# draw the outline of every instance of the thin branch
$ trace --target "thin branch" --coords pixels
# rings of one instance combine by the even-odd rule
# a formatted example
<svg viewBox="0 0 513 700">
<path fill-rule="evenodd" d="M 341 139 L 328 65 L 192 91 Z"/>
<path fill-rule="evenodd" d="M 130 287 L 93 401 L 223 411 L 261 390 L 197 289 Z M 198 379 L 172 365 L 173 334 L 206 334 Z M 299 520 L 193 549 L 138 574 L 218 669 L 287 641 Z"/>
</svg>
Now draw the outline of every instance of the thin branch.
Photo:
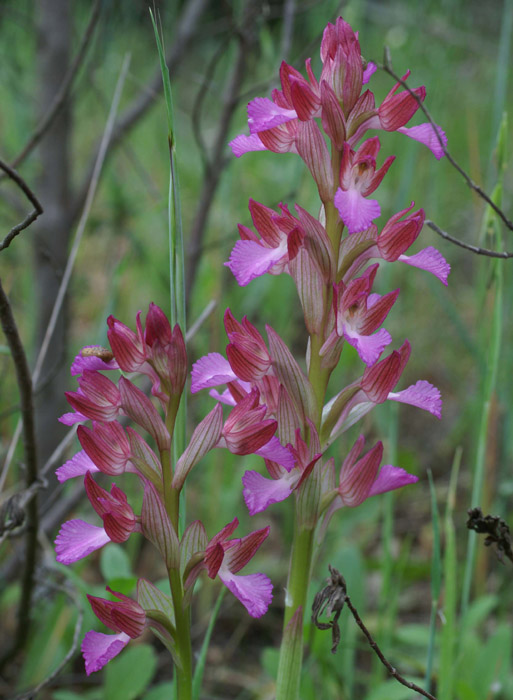
<svg viewBox="0 0 513 700">
<path fill-rule="evenodd" d="M 438 700 L 435 696 L 414 683 L 406 680 L 388 661 L 360 617 L 356 609 L 353 605 L 348 594 L 345 579 L 335 568 L 329 564 L 330 578 L 326 587 L 316 594 L 312 607 L 312 620 L 318 629 L 323 630 L 332 629 L 333 646 L 331 650 L 334 654 L 340 641 L 340 630 L 338 622 L 343 606 L 347 605 L 355 621 L 367 639 L 369 644 L 391 676 L 405 687 L 418 693 L 429 700 Z M 325 623 L 319 621 L 319 616 L 324 614 L 329 617 L 333 614 L 333 618 Z"/>
<path fill-rule="evenodd" d="M 383 65 L 376 63 L 379 68 L 390 75 L 398 83 L 405 88 L 408 92 L 415 100 L 433 128 L 435 134 L 446 157 L 453 167 L 459 172 L 466 182 L 468 186 L 480 196 L 496 213 L 503 221 L 507 228 L 513 231 L 513 223 L 493 201 L 487 193 L 478 185 L 474 182 L 464 169 L 460 166 L 449 152 L 444 144 L 436 124 L 433 120 L 429 112 L 418 95 L 412 90 L 404 80 L 395 73 L 392 67 L 390 52 L 389 48 L 385 46 L 384 55 L 384 61 Z"/>
<path fill-rule="evenodd" d="M 89 186 L 84 208 L 77 229 L 71 250 L 66 265 L 48 325 L 36 362 L 32 377 L 33 384 L 38 381 L 57 319 L 60 313 L 81 241 L 87 222 L 98 184 L 108 145 L 110 140 L 117 111 L 129 64 L 129 56 L 127 55 L 124 60 L 115 89 L 111 106 L 101 143 L 101 147 L 98 152 L 95 166 Z M 19 422 L 7 454 L 0 481 L 4 478 L 9 466 L 19 434 Z"/>
<path fill-rule="evenodd" d="M 38 479 L 36 442 L 31 374 L 23 346 L 12 312 L 8 297 L 5 293 L 0 280 L 0 321 L 14 362 L 20 396 L 23 431 L 24 450 L 26 467 L 25 476 L 26 489 L 30 488 Z M 17 625 L 12 646 L 0 660 L 0 669 L 9 660 L 13 658 L 23 646 L 28 636 L 31 616 L 31 605 L 34 583 L 34 574 L 37 553 L 38 511 L 37 498 L 32 498 L 27 510 L 27 524 L 25 558 L 20 599 L 18 604 Z"/>
<path fill-rule="evenodd" d="M 0 251 L 8 247 L 12 241 L 21 231 L 25 229 L 39 217 L 43 212 L 43 208 L 35 195 L 18 173 L 10 166 L 0 160 L 0 167 L 6 174 L 9 178 L 13 180 L 24 193 L 35 208 L 21 223 L 13 227 L 0 244 Z"/>
<path fill-rule="evenodd" d="M 484 249 L 480 247 L 468 244 L 452 236 L 440 228 L 431 220 L 425 220 L 425 224 L 444 239 L 464 249 L 479 255 L 495 258 L 499 258 L 506 259 L 513 258 L 513 252 L 499 252 L 488 249 Z"/>
<path fill-rule="evenodd" d="M 75 58 L 68 70 L 63 80 L 62 84 L 45 116 L 43 118 L 22 150 L 14 159 L 11 163 L 11 167 L 16 167 L 26 159 L 50 127 L 66 100 L 68 96 L 76 76 L 83 62 L 100 14 L 101 4 L 101 0 L 95 0 L 90 19 L 83 36 Z M 4 178 L 0 176 L 0 180 Z"/>
<path fill-rule="evenodd" d="M 16 696 L 13 700 L 30 700 L 35 697 L 43 688 L 48 686 L 61 672 L 68 662 L 72 659 L 76 652 L 77 648 L 83 620 L 84 611 L 80 601 L 77 595 L 64 586 L 52 583 L 52 587 L 66 594 L 75 605 L 78 611 L 77 618 L 75 624 L 73 637 L 71 646 L 67 653 L 55 669 L 35 687 Z"/>
</svg>

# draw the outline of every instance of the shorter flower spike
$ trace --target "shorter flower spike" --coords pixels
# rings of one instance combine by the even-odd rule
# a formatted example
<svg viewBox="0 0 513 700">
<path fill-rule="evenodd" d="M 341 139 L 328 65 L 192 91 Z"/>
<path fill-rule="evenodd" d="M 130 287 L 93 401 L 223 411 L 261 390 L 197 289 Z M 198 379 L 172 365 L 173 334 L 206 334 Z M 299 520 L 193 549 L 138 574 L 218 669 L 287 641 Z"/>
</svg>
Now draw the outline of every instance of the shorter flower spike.
<svg viewBox="0 0 513 700">
<path fill-rule="evenodd" d="M 235 575 L 249 562 L 270 532 L 269 526 L 254 532 L 240 539 L 228 540 L 228 538 L 238 526 L 238 521 L 236 517 L 232 522 L 226 525 L 210 542 L 207 546 L 205 556 L 205 563 L 209 577 L 214 579 L 217 575 L 227 587 L 240 601 L 252 617 L 260 617 L 265 613 L 272 600 L 272 584 L 268 577 L 261 573 L 239 576 Z"/>
</svg>

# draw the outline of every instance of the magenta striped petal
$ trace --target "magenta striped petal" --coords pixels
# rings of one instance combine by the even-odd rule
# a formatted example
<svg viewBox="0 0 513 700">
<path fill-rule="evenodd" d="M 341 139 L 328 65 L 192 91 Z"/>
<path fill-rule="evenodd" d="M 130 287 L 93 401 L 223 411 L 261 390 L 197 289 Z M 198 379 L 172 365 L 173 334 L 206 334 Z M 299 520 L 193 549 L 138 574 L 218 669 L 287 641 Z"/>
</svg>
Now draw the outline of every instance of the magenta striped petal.
<svg viewBox="0 0 513 700">
<path fill-rule="evenodd" d="M 445 154 L 439 139 L 432 124 L 428 123 L 424 123 L 419 125 L 411 127 L 401 127 L 396 130 L 411 138 L 420 142 L 429 148 L 439 161 Z M 436 128 L 444 146 L 446 149 L 447 143 L 447 136 L 441 127 L 436 124 Z"/>
<path fill-rule="evenodd" d="M 191 392 L 195 393 L 205 388 L 213 387 L 228 383 L 237 379 L 237 377 L 231 368 L 229 362 L 221 354 L 213 352 L 202 357 L 193 364 L 191 374 Z"/>
<path fill-rule="evenodd" d="M 88 471 L 95 472 L 100 471 L 84 451 L 85 450 L 81 450 L 69 460 L 56 470 L 58 481 L 62 483 L 71 478 L 85 475 Z"/>
<path fill-rule="evenodd" d="M 379 202 L 376 200 L 366 198 L 356 189 L 343 190 L 339 188 L 336 193 L 334 199 L 334 203 L 339 212 L 341 218 L 348 229 L 349 233 L 354 233 L 362 231 L 369 228 L 375 218 L 379 217 L 381 212 Z"/>
<path fill-rule="evenodd" d="M 265 614 L 272 600 L 272 584 L 269 578 L 262 573 L 258 573 L 242 576 L 233 574 L 222 566 L 219 572 L 219 577 L 227 587 L 239 600 L 244 606 L 252 617 L 260 617 Z"/>
<path fill-rule="evenodd" d="M 255 241 L 245 240 L 239 240 L 235 245 L 231 252 L 229 261 L 224 264 L 231 270 L 240 286 L 246 286 L 251 281 L 257 277 L 266 273 L 287 254 L 286 247 L 268 248 Z"/>
<path fill-rule="evenodd" d="M 420 380 L 415 384 L 402 391 L 389 393 L 387 399 L 395 401 L 405 403 L 418 407 L 429 412 L 439 419 L 441 419 L 441 414 L 442 404 L 441 395 L 439 389 L 428 382 L 424 380 Z"/>
<path fill-rule="evenodd" d="M 368 497 L 391 491 L 416 482 L 418 481 L 418 477 L 408 473 L 404 469 L 390 465 L 384 465 L 381 469 L 369 492 Z"/>
<path fill-rule="evenodd" d="M 95 526 L 79 519 L 68 521 L 63 524 L 55 541 L 56 558 L 58 562 L 65 564 L 70 564 L 78 560 L 87 556 L 92 552 L 100 548 L 111 541 L 104 528 Z"/>
<path fill-rule="evenodd" d="M 244 484 L 243 496 L 250 515 L 254 515 L 265 510 L 271 504 L 285 500 L 289 496 L 293 489 L 292 483 L 287 479 L 287 475 L 280 479 L 272 479 L 266 478 L 258 472 L 252 470 L 246 471 L 242 478 L 243 486 Z"/>
<path fill-rule="evenodd" d="M 88 675 L 101 669 L 113 658 L 118 655 L 130 640 L 129 636 L 122 632 L 114 635 L 110 634 L 105 634 L 94 631 L 90 631 L 85 636 L 81 646 L 81 650 L 85 661 L 85 666 L 86 674 Z"/>
<path fill-rule="evenodd" d="M 438 250 L 430 246 L 411 256 L 400 255 L 398 260 L 406 264 L 428 271 L 437 277 L 443 284 L 447 286 L 447 279 L 451 269 L 450 265 Z"/>
<path fill-rule="evenodd" d="M 248 136 L 241 134 L 231 141 L 229 145 L 234 155 L 238 158 L 248 152 L 261 151 L 267 150 L 266 146 L 262 142 L 257 134 L 253 134 Z"/>
<path fill-rule="evenodd" d="M 258 97 L 249 102 L 247 109 L 248 115 L 248 125 L 250 130 L 250 134 L 255 134 L 269 129 L 297 118 L 297 114 L 295 110 L 282 108 L 275 104 L 271 99 Z"/>
</svg>

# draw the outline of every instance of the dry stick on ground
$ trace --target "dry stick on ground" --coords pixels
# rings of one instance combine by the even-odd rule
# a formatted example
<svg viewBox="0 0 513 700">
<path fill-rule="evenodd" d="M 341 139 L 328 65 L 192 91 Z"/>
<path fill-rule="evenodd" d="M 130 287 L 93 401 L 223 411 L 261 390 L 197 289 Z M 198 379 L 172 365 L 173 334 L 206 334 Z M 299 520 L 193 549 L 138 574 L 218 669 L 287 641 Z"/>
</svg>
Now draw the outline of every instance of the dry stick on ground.
<svg viewBox="0 0 513 700">
<path fill-rule="evenodd" d="M 92 10 L 90 19 L 85 31 L 75 58 L 64 78 L 63 82 L 48 111 L 29 139 L 27 143 L 20 153 L 15 157 L 11 163 L 11 167 L 16 167 L 23 162 L 36 146 L 49 128 L 65 102 L 68 96 L 76 76 L 83 62 L 100 14 L 101 4 L 101 0 L 96 0 Z M 6 176 L 0 176 L 0 180 Z"/>
<path fill-rule="evenodd" d="M 42 206 L 32 191 L 18 173 L 10 166 L 0 160 L 0 167 L 6 174 L 9 178 L 13 180 L 24 193 L 35 208 L 22 222 L 11 229 L 0 244 L 0 252 L 8 247 L 14 238 L 23 230 L 36 220 L 39 215 L 43 213 Z"/>
<path fill-rule="evenodd" d="M 347 605 L 355 621 L 368 640 L 369 644 L 391 676 L 404 686 L 418 693 L 429 700 L 437 700 L 435 696 L 414 683 L 406 680 L 390 663 L 383 654 L 378 645 L 361 619 L 348 594 L 345 579 L 335 568 L 329 565 L 330 577 L 328 585 L 322 590 L 316 594 L 312 607 L 312 620 L 316 627 L 321 630 L 332 629 L 333 646 L 331 650 L 334 654 L 340 641 L 340 630 L 338 622 L 343 606 Z M 319 621 L 319 615 L 334 616 L 326 624 Z"/>
<path fill-rule="evenodd" d="M 398 83 L 406 89 L 409 94 L 413 97 L 428 120 L 431 125 L 441 147 L 447 159 L 451 164 L 462 176 L 470 188 L 489 205 L 502 220 L 508 229 L 513 230 L 513 223 L 482 188 L 474 182 L 468 174 L 456 161 L 444 144 L 436 124 L 432 118 L 429 112 L 417 94 L 408 86 L 407 82 L 397 75 L 392 68 L 390 52 L 389 48 L 385 46 L 384 53 L 384 60 L 383 65 L 376 63 L 379 68 L 389 74 Z M 451 236 L 430 221 L 425 222 L 434 231 L 445 239 L 459 246 L 476 254 L 492 257 L 507 258 L 513 257 L 513 253 L 498 252 L 481 248 L 467 244 L 462 241 Z"/>
</svg>

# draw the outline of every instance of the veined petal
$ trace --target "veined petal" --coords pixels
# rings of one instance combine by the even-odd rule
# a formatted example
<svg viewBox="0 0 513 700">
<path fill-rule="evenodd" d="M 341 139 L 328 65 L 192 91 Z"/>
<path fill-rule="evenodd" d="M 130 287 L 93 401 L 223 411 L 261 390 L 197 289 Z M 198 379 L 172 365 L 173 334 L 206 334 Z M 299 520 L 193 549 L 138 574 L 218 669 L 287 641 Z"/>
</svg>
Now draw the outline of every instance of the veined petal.
<svg viewBox="0 0 513 700">
<path fill-rule="evenodd" d="M 387 397 L 390 400 L 406 403 L 420 408 L 429 412 L 439 419 L 441 419 L 441 412 L 442 404 L 441 395 L 439 389 L 428 382 L 424 380 L 420 380 L 415 384 L 400 392 L 390 392 Z"/>
<path fill-rule="evenodd" d="M 55 471 L 59 482 L 62 483 L 71 478 L 85 475 L 87 471 L 98 472 L 99 470 L 84 450 L 81 450 Z"/>
<path fill-rule="evenodd" d="M 418 477 L 408 473 L 404 469 L 390 465 L 384 465 L 381 469 L 369 492 L 369 497 L 397 489 L 410 484 L 418 482 Z"/>
<path fill-rule="evenodd" d="M 261 131 L 264 131 L 284 123 L 297 118 L 296 110 L 281 108 L 268 98 L 258 97 L 249 102 L 247 109 L 248 113 L 248 125 L 250 130 L 250 134 L 255 134 Z"/>
<path fill-rule="evenodd" d="M 294 466 L 295 461 L 293 456 L 287 447 L 284 447 L 276 436 L 274 436 L 263 446 L 254 453 L 264 458 L 275 462 L 284 467 L 289 473 Z"/>
<path fill-rule="evenodd" d="M 193 364 L 191 375 L 192 379 L 191 384 L 191 392 L 195 393 L 205 388 L 218 386 L 236 380 L 237 378 L 230 366 L 229 362 L 220 354 L 214 352 L 202 357 Z"/>
<path fill-rule="evenodd" d="M 58 421 L 65 425 L 70 426 L 74 425 L 78 423 L 79 424 L 84 423 L 89 420 L 86 416 L 77 411 L 75 412 L 68 412 L 59 417 Z"/>
<path fill-rule="evenodd" d="M 242 478 L 244 487 L 243 492 L 244 499 L 249 511 L 250 515 L 254 515 L 265 510 L 271 504 L 285 500 L 289 496 L 293 489 L 293 484 L 285 477 L 278 479 L 271 479 L 267 478 L 255 471 L 246 471 Z"/>
<path fill-rule="evenodd" d="M 75 357 L 71 365 L 70 371 L 72 376 L 81 376 L 84 370 L 100 370 L 102 371 L 119 369 L 119 365 L 115 359 L 108 360 L 108 361 L 97 355 L 83 355 L 80 351 Z M 105 350 L 97 346 L 86 346 L 82 349 L 87 352 L 87 349 L 97 349 L 100 351 Z"/>
<path fill-rule="evenodd" d="M 344 332 L 344 338 L 356 349 L 361 360 L 368 366 L 373 365 L 379 358 L 385 347 L 392 342 L 392 338 L 386 329 L 381 329 L 373 335 L 361 335 L 354 331 L 348 330 Z"/>
<path fill-rule="evenodd" d="M 85 636 L 81 646 L 81 650 L 85 661 L 85 669 L 87 675 L 99 670 L 109 662 L 113 658 L 118 655 L 130 640 L 129 636 L 123 632 L 116 634 L 105 634 L 94 631 L 90 631 Z"/>
<path fill-rule="evenodd" d="M 379 216 L 381 212 L 379 204 L 377 200 L 370 199 L 363 197 L 359 191 L 355 189 L 343 190 L 339 188 L 336 193 L 334 199 L 334 203 L 338 210 L 341 218 L 348 229 L 349 233 L 354 233 L 362 231 L 370 227 L 373 220 Z"/>
<path fill-rule="evenodd" d="M 372 63 L 374 62 L 368 61 L 367 66 L 363 72 L 363 76 L 362 83 L 363 85 L 368 83 L 372 75 L 376 72 L 377 68 L 376 64 Z"/>
<path fill-rule="evenodd" d="M 397 259 L 404 263 L 430 272 L 440 280 L 443 284 L 447 286 L 447 279 L 451 269 L 450 265 L 436 248 L 430 246 L 411 256 L 401 255 Z"/>
<path fill-rule="evenodd" d="M 272 584 L 269 578 L 261 573 L 257 573 L 243 576 L 233 574 L 228 570 L 222 567 L 219 572 L 219 576 L 228 589 L 235 595 L 244 606 L 252 617 L 261 617 L 267 610 L 272 600 Z"/>
<path fill-rule="evenodd" d="M 276 248 L 268 248 L 255 241 L 246 240 L 237 241 L 231 253 L 229 261 L 224 264 L 230 268 L 240 286 L 246 286 L 251 280 L 268 272 L 286 253 L 286 248 L 284 249 L 280 246 Z"/>
<path fill-rule="evenodd" d="M 432 124 L 430 122 L 411 127 L 401 127 L 396 130 L 401 133 L 402 133 L 411 138 L 420 142 L 429 148 L 439 161 L 445 154 L 439 139 Z M 447 136 L 441 127 L 436 124 L 436 128 L 445 148 L 447 145 Z"/>
<path fill-rule="evenodd" d="M 231 141 L 229 145 L 233 153 L 236 157 L 240 157 L 247 152 L 262 151 L 268 150 L 262 142 L 257 134 L 253 134 L 248 136 L 241 134 Z"/>
<path fill-rule="evenodd" d="M 95 526 L 79 519 L 64 522 L 55 541 L 56 560 L 61 563 L 66 564 L 70 564 L 88 555 L 111 541 L 104 528 Z"/>
</svg>

